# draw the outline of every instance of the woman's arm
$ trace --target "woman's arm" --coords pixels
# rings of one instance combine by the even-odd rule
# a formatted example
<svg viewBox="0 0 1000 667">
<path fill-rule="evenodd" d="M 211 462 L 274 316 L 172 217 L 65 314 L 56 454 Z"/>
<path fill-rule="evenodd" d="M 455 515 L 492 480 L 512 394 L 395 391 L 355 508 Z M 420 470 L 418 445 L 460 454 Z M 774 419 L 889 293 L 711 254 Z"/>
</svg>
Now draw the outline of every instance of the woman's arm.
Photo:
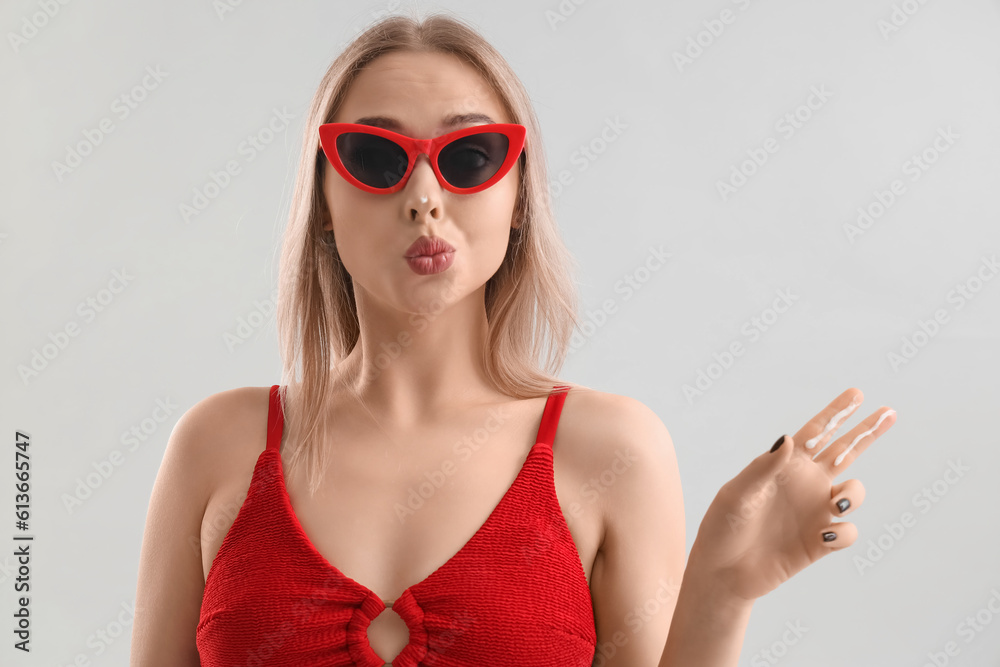
<svg viewBox="0 0 1000 667">
<path fill-rule="evenodd" d="M 637 464 L 615 478 L 606 495 L 606 536 L 595 565 L 591 584 L 599 646 L 593 664 L 597 667 L 736 667 L 754 601 L 824 556 L 852 545 L 858 534 L 852 523 L 834 521 L 861 507 L 865 491 L 859 480 L 832 481 L 896 421 L 893 411 L 882 407 L 828 446 L 837 428 L 864 400 L 860 390 L 852 388 L 844 392 L 778 448 L 764 452 L 722 487 L 703 518 L 684 569 L 684 525 L 680 483 L 673 446 L 665 427 L 655 414 L 636 400 L 617 404 L 619 431 L 614 440 L 632 451 Z M 675 599 L 650 596 L 654 582 L 684 571 Z M 600 412 L 592 409 L 592 431 L 599 434 Z"/>
<path fill-rule="evenodd" d="M 195 631 L 199 618 L 204 582 L 200 543 L 201 526 L 209 489 L 206 460 L 207 442 L 213 420 L 214 395 L 195 405 L 182 416 L 173 428 L 152 490 L 141 549 L 130 657 L 130 667 L 198 667 L 200 662 L 195 643 Z"/>
<path fill-rule="evenodd" d="M 598 645 L 593 665 L 597 667 L 654 667 L 663 652 L 673 618 L 683 577 L 686 547 L 684 504 L 677 461 L 670 434 L 655 412 L 632 398 L 607 394 L 592 398 L 580 393 L 576 398 L 590 402 L 576 412 L 586 421 L 582 430 L 587 433 L 586 460 L 587 477 L 595 481 L 604 525 L 604 537 L 594 562 L 590 582 Z"/>
<path fill-rule="evenodd" d="M 737 666 L 752 609 L 753 601 L 735 598 L 719 585 L 718 578 L 711 573 L 699 571 L 696 543 L 691 553 L 681 586 L 668 638 L 657 667 L 673 667 L 680 665 L 707 667 L 726 667 Z"/>
<path fill-rule="evenodd" d="M 602 480 L 602 499 L 606 530 L 592 573 L 591 584 L 598 644 L 592 667 L 736 667 L 753 604 L 733 598 L 713 574 L 700 566 L 699 542 L 696 538 L 685 568 L 686 532 L 682 488 L 675 451 L 670 434 L 658 415 L 641 402 L 615 395 L 611 401 L 580 412 L 589 419 L 586 430 L 597 439 L 595 451 L 600 453 L 589 466 L 593 478 Z"/>
<path fill-rule="evenodd" d="M 793 437 L 784 436 L 722 487 L 703 518 L 689 557 L 675 615 L 658 667 L 736 667 L 754 600 L 770 592 L 809 565 L 834 552 L 849 547 L 857 538 L 857 528 L 850 522 L 836 520 L 861 507 L 865 494 L 862 483 L 854 478 L 834 485 L 833 480 L 895 423 L 895 412 L 884 406 L 828 446 L 837 428 L 864 400 L 860 390 L 851 387 L 803 426 Z"/>
</svg>

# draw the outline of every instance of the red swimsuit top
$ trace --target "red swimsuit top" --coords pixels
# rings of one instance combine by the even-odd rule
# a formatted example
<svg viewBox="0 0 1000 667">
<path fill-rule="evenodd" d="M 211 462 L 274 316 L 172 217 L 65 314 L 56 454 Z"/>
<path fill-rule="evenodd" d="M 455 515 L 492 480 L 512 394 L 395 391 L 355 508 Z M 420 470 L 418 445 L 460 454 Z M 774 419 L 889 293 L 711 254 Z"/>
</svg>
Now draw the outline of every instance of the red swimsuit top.
<svg viewBox="0 0 1000 667">
<path fill-rule="evenodd" d="M 409 643 L 390 663 L 395 667 L 557 667 L 591 667 L 597 641 L 590 591 L 582 564 L 555 492 L 551 447 L 568 387 L 559 384 L 549 393 L 536 439 L 517 476 L 484 524 L 456 554 L 421 582 L 409 587 L 391 605 L 408 626 Z M 381 667 L 386 664 L 368 644 L 367 626 L 387 607 L 377 594 L 338 570 L 315 549 L 293 511 L 285 485 L 279 448 L 284 421 L 276 384 L 270 390 L 267 443 L 254 468 L 248 493 L 212 564 L 206 582 L 195 638 L 202 667 L 289 666 L 301 667 L 340 666 Z"/>
</svg>

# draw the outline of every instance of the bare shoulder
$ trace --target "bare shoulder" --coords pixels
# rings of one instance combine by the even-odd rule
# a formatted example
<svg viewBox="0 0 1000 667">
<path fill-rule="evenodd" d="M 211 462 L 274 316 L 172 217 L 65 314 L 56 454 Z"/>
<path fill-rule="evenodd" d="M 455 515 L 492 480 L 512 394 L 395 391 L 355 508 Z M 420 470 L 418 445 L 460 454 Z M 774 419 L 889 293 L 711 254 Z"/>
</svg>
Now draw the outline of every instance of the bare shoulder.
<svg viewBox="0 0 1000 667">
<path fill-rule="evenodd" d="M 187 409 L 173 427 L 161 465 L 161 474 L 166 485 L 163 491 L 171 496 L 177 494 L 178 502 L 193 503 L 202 516 L 215 492 L 226 485 L 240 470 L 249 466 L 251 470 L 256 456 L 252 450 L 265 448 L 269 387 L 243 387 L 217 392 L 202 399 Z"/>
<path fill-rule="evenodd" d="M 673 443 L 667 428 L 657 413 L 640 401 L 631 397 L 598 391 L 584 386 L 573 385 L 565 400 L 563 416 L 560 421 L 559 431 L 572 431 L 574 447 L 578 447 L 585 463 L 605 465 L 610 456 L 613 460 L 621 448 L 628 448 L 630 459 L 646 462 L 656 458 L 673 457 Z"/>
<path fill-rule="evenodd" d="M 258 442 L 263 448 L 266 429 L 270 387 L 243 387 L 226 390 L 210 395 L 191 406 L 178 421 L 171 436 L 177 435 L 179 445 L 190 451 L 186 452 L 197 457 L 200 463 L 208 465 L 213 469 L 212 463 L 221 463 L 240 453 L 239 448 L 254 448 Z"/>
<path fill-rule="evenodd" d="M 559 432 L 572 444 L 576 454 L 573 462 L 584 479 L 599 480 L 601 489 L 600 501 L 605 521 L 613 524 L 622 514 L 633 510 L 638 504 L 669 496 L 679 491 L 679 478 L 673 441 L 665 424 L 656 412 L 635 398 L 600 391 L 572 384 L 564 405 L 565 424 L 560 420 Z"/>
<path fill-rule="evenodd" d="M 192 405 L 182 416 L 178 423 L 177 429 L 183 424 L 218 434 L 243 428 L 243 420 L 259 418 L 263 407 L 263 417 L 265 425 L 270 386 L 262 387 L 243 387 L 226 390 L 212 394 Z"/>
</svg>

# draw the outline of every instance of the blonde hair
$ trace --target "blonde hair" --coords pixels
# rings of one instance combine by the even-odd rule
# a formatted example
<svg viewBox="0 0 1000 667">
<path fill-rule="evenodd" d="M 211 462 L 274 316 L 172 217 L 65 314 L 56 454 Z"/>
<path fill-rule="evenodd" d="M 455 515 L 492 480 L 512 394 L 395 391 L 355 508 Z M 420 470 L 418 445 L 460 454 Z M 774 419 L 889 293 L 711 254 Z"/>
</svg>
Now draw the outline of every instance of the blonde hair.
<svg viewBox="0 0 1000 667">
<path fill-rule="evenodd" d="M 451 16 L 435 13 L 422 20 L 396 14 L 380 20 L 359 34 L 329 66 L 312 100 L 305 122 L 302 152 L 280 258 L 277 312 L 277 328 L 283 363 L 281 397 L 285 418 L 285 445 L 291 448 L 290 467 L 305 459 L 311 496 L 319 487 L 326 464 L 327 401 L 335 383 L 334 367 L 349 354 L 359 339 L 360 328 L 352 281 L 340 258 L 331 232 L 322 228 L 329 214 L 322 188 L 327 159 L 318 146 L 318 127 L 334 118 L 358 72 L 380 55 L 400 51 L 451 53 L 475 68 L 496 93 L 512 121 L 526 126 L 525 149 L 517 166 L 522 177 L 513 216 L 521 225 L 511 229 L 507 252 L 498 271 L 488 281 L 484 292 L 488 327 L 484 363 L 487 376 L 498 391 L 518 399 L 545 396 L 555 384 L 569 384 L 554 377 L 564 362 L 577 317 L 577 292 L 571 275 L 578 267 L 559 235 L 550 200 L 542 140 L 529 95 L 507 62 L 474 28 Z"/>
</svg>

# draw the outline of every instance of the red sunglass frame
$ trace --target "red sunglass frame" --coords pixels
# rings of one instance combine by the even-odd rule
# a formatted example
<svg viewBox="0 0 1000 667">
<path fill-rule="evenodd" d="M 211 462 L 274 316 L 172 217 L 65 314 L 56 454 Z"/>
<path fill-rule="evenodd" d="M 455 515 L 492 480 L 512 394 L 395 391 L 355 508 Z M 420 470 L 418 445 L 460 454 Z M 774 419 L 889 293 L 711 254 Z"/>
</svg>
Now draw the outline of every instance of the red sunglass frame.
<svg viewBox="0 0 1000 667">
<path fill-rule="evenodd" d="M 458 130 L 430 139 L 416 139 L 383 128 L 353 123 L 327 123 L 319 126 L 319 133 L 322 149 L 330 163 L 343 178 L 364 191 L 379 194 L 395 193 L 405 187 L 420 154 L 426 154 L 441 186 L 449 191 L 460 194 L 469 194 L 485 190 L 503 178 L 522 154 L 524 148 L 526 129 L 523 125 L 503 123 L 478 125 Z M 493 176 L 482 184 L 468 188 L 456 188 L 444 178 L 439 168 L 438 157 L 443 148 L 455 140 L 479 133 L 502 133 L 508 138 L 508 152 L 501 166 Z M 385 138 L 397 144 L 406 152 L 408 159 L 406 171 L 396 184 L 388 188 L 378 188 L 365 184 L 353 176 L 343 164 L 336 147 L 337 138 L 344 133 L 363 133 Z"/>
</svg>

